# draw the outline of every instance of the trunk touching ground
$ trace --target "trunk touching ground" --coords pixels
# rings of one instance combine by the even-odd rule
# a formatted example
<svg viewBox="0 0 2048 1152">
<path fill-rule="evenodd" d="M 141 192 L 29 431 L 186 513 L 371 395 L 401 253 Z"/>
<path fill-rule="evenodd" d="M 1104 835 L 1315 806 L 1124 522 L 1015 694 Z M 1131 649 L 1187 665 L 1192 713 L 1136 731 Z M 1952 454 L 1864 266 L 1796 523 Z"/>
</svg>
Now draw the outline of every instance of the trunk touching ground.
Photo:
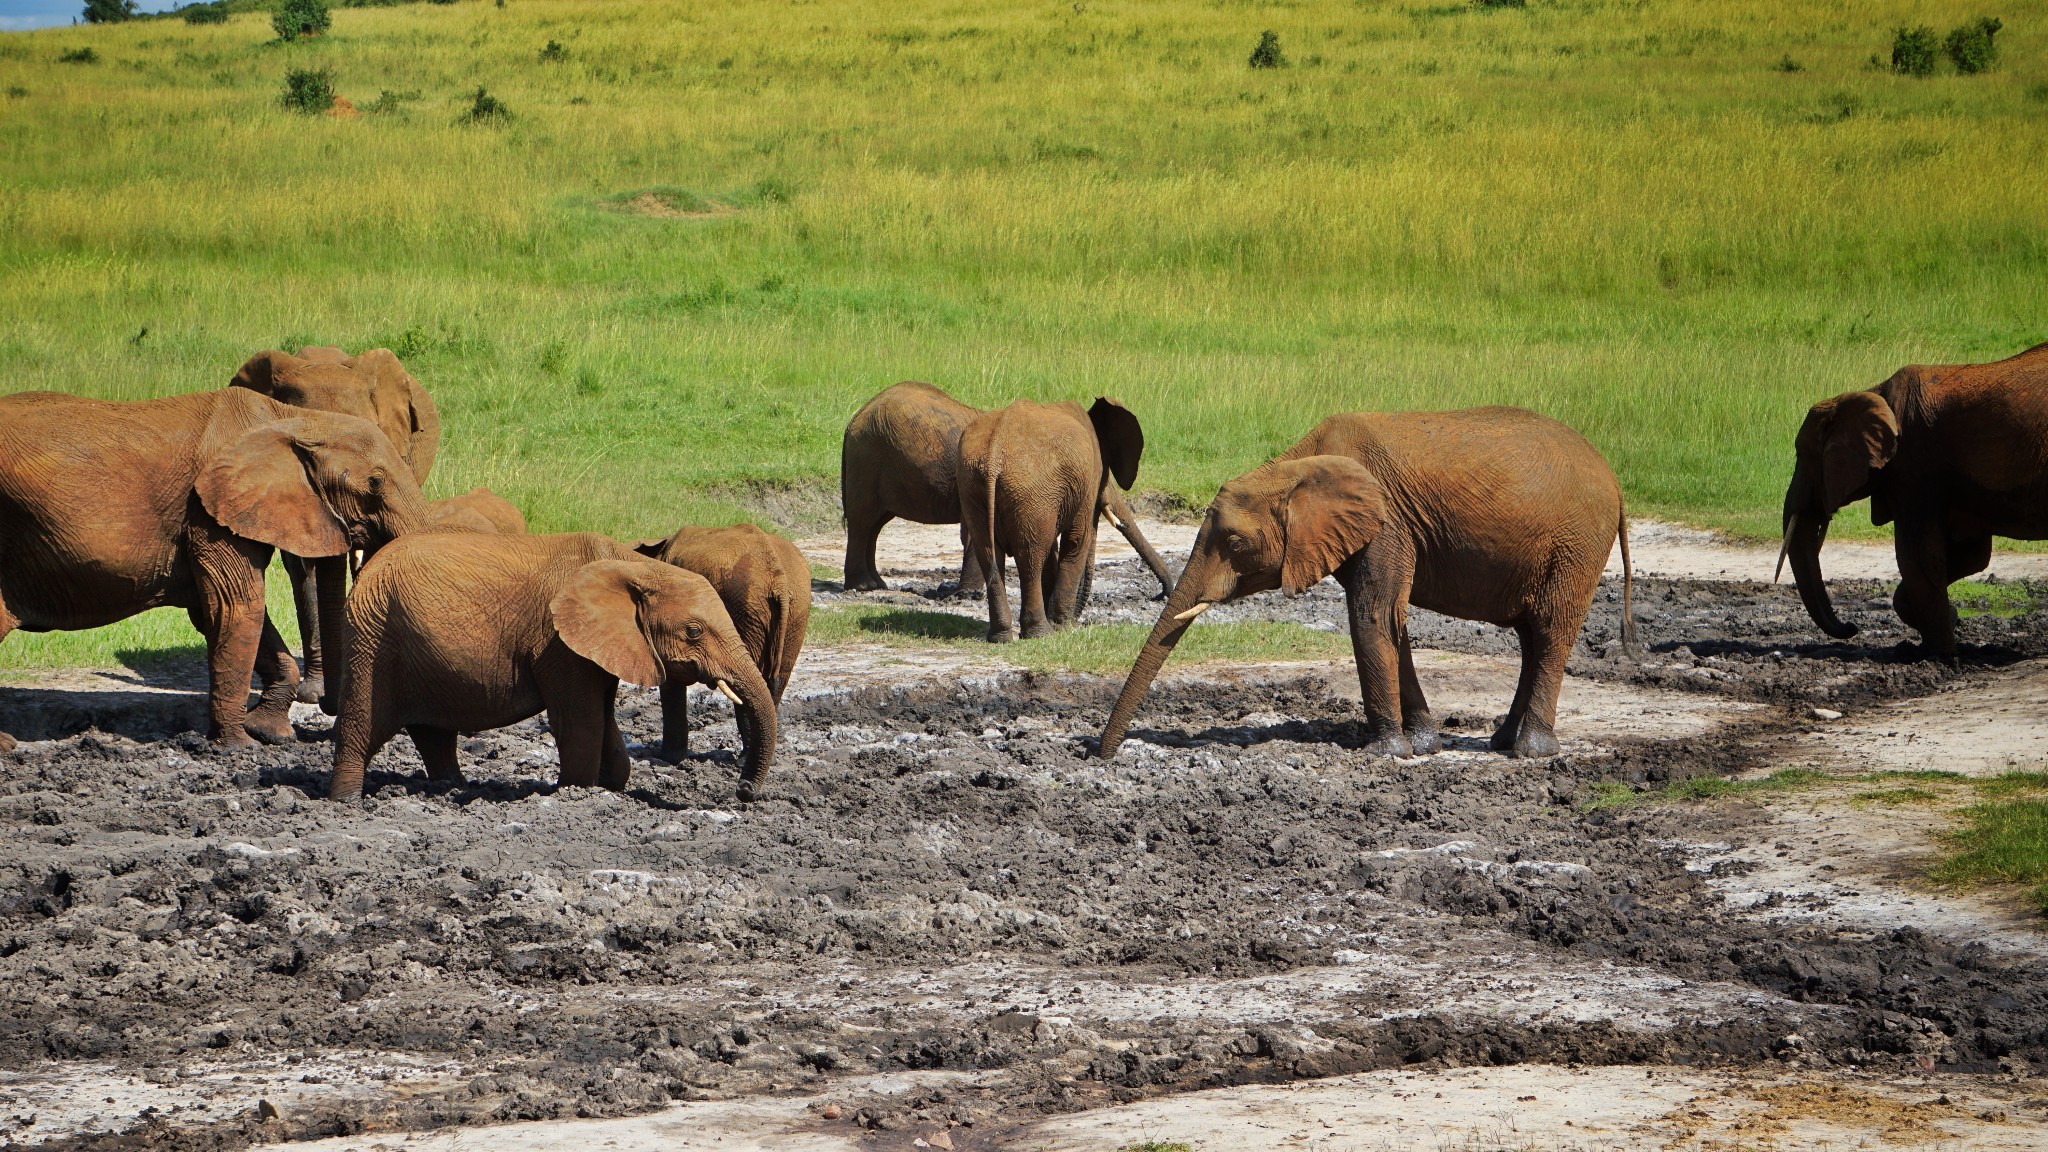
<svg viewBox="0 0 2048 1152">
<path fill-rule="evenodd" d="M 323 662 L 323 683 L 319 704 L 322 712 L 329 716 L 337 716 L 342 703 L 348 656 L 345 614 L 348 560 L 346 555 L 309 560 L 309 571 L 313 573 L 318 605 L 318 630 Z"/>
<path fill-rule="evenodd" d="M 1139 654 L 1112 711 L 1099 742 L 1098 756 L 1105 759 L 1114 757 L 1139 706 L 1167 658 L 1205 605 L 1227 598 L 1236 577 L 1225 564 L 1206 554 L 1206 530 L 1195 542 L 1188 563 Z"/>
<path fill-rule="evenodd" d="M 752 664 L 742 661 L 724 681 L 738 697 L 735 710 L 743 742 L 742 766 L 738 794 L 740 801 L 753 801 L 758 787 L 773 762 L 778 732 L 778 715 L 776 703 L 766 681 Z"/>
<path fill-rule="evenodd" d="M 1784 556 L 1789 561 L 1803 603 L 1816 625 L 1834 639 L 1845 640 L 1856 636 L 1859 628 L 1841 620 L 1833 607 L 1818 558 L 1832 516 L 1812 499 L 1807 469 L 1803 465 L 1796 470 L 1786 497 L 1784 517 Z"/>
</svg>

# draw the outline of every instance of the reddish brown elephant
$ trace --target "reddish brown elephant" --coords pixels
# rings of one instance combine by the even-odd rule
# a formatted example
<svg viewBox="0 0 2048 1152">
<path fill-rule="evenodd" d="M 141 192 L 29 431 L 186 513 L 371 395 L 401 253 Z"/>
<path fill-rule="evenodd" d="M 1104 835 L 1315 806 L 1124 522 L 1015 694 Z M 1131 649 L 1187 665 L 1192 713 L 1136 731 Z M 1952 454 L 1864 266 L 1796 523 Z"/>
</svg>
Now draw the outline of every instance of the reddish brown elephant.
<svg viewBox="0 0 2048 1152">
<path fill-rule="evenodd" d="M 330 798 L 358 798 L 368 762 L 400 730 L 410 734 L 432 779 L 460 780 L 456 734 L 507 726 L 546 710 L 558 750 L 563 785 L 624 788 L 631 769 L 614 711 L 618 684 L 713 683 L 734 696 L 744 745 L 739 794 L 749 800 L 772 761 L 777 729 L 775 703 L 716 593 L 700 575 L 638 556 L 624 544 L 596 534 L 503 535 L 425 531 L 395 542 L 364 568 L 347 604 L 349 647 Z"/>
<path fill-rule="evenodd" d="M 1902 621 L 1920 633 L 1926 653 L 1947 659 L 1956 656 L 1955 613 L 1946 593 L 1949 584 L 1988 567 L 1993 537 L 2048 539 L 2048 343 L 2001 361 L 1975 365 L 1915 365 L 1902 368 L 1873 389 L 1842 394 L 1812 406 L 1796 437 L 1796 465 L 1783 503 L 1784 559 L 1790 559 L 1801 598 L 1818 627 L 1839 640 L 1855 636 L 1857 628 L 1837 617 L 1818 560 L 1831 518 L 1845 505 L 1868 496 L 1873 525 L 1893 524 L 1900 580 L 1893 603 Z"/>
<path fill-rule="evenodd" d="M 1333 573 L 1344 585 L 1371 751 L 1396 757 L 1434 752 L 1441 741 L 1415 672 L 1406 624 L 1409 605 L 1515 629 L 1522 649 L 1521 674 L 1512 706 L 1490 743 L 1519 757 L 1555 754 L 1555 710 L 1567 658 L 1591 603 L 1618 532 L 1624 561 L 1623 643 L 1634 648 L 1626 528 L 1619 484 L 1601 455 L 1574 429 L 1520 408 L 1492 407 L 1445 412 L 1349 413 L 1331 417 L 1277 459 L 1226 484 L 1205 515 L 1188 561 L 1107 722 L 1098 751 L 1113 757 L 1152 681 L 1193 620 L 1211 606 L 1274 588 L 1296 595 Z"/>
<path fill-rule="evenodd" d="M 962 434 L 983 413 L 927 383 L 908 381 L 890 386 L 869 401 L 848 424 L 842 443 L 842 505 L 847 531 L 844 585 L 849 592 L 886 588 L 874 560 L 878 533 L 893 518 L 928 524 L 962 523 L 962 513 L 956 478 L 956 459 Z M 1105 501 L 1106 513 L 1156 576 L 1164 590 L 1173 578 L 1159 554 L 1137 528 L 1135 519 L 1120 493 L 1110 488 Z M 963 562 L 959 588 L 981 587 L 986 580 L 962 526 Z"/>
<path fill-rule="evenodd" d="M 360 418 L 297 409 L 244 389 L 229 389 L 144 402 L 107 402 L 49 392 L 0 396 L 0 638 L 16 627 L 31 631 L 92 629 L 162 605 L 186 608 L 207 643 L 211 682 L 210 733 L 224 746 L 291 739 L 288 710 L 299 675 L 265 616 L 262 572 L 274 547 L 337 564 L 348 550 L 372 551 L 425 520 L 425 503 L 410 470 L 378 427 Z M 339 583 L 320 600 L 318 620 L 335 640 L 342 621 Z M 248 712 L 248 690 L 255 670 L 266 683 L 259 708 Z"/>
<path fill-rule="evenodd" d="M 296 356 L 277 350 L 265 350 L 250 357 L 231 378 L 229 386 L 250 389 L 295 407 L 354 416 L 374 422 L 394 445 L 419 484 L 424 486 L 437 454 L 441 428 L 438 410 L 430 396 L 389 349 L 374 349 L 352 356 L 336 346 L 303 346 Z M 325 669 L 319 629 L 315 625 L 322 570 L 286 550 L 280 559 L 291 578 L 304 651 L 303 677 L 299 689 L 300 701 L 318 701 L 325 690 Z"/>
<path fill-rule="evenodd" d="M 1134 484 L 1145 442 L 1137 417 L 1113 399 L 1101 397 L 1085 411 L 1076 403 L 1045 404 L 1023 401 L 979 415 L 962 434 L 958 451 L 960 512 L 968 546 L 984 573 L 989 605 L 989 641 L 1012 640 L 1012 621 L 1004 575 L 1004 557 L 1016 558 L 1020 597 L 1019 633 L 1032 638 L 1077 620 L 1087 601 L 1093 569 L 1098 519 L 1118 503 L 1117 490 Z M 1134 541 L 1144 539 L 1125 513 L 1109 517 Z M 1154 568 L 1164 584 L 1168 580 L 1162 561 Z"/>
<path fill-rule="evenodd" d="M 479 486 L 466 493 L 430 501 L 428 508 L 429 527 L 436 530 L 453 530 L 510 535 L 524 535 L 527 531 L 526 521 L 517 506 L 486 487 Z"/>
<path fill-rule="evenodd" d="M 777 705 L 798 662 L 806 634 L 811 605 L 809 563 L 792 542 L 748 523 L 723 527 L 685 527 L 667 539 L 640 541 L 635 548 L 639 553 L 705 576 L 717 593 Z M 677 683 L 662 684 L 663 732 L 661 756 L 672 761 L 688 753 L 688 686 Z"/>
</svg>

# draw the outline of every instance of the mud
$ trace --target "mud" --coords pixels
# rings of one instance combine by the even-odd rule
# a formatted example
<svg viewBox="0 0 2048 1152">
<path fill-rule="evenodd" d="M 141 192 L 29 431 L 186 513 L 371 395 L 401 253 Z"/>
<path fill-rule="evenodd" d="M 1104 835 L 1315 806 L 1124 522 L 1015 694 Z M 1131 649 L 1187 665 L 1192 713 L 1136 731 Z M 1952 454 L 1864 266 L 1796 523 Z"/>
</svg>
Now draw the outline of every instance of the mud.
<svg viewBox="0 0 2048 1152">
<path fill-rule="evenodd" d="M 1759 861 L 1742 849 L 1779 832 L 1759 806 L 1592 808 L 1592 787 L 1763 767 L 1810 726 L 1815 704 L 1850 712 L 1967 685 L 2048 653 L 2048 616 L 1967 619 L 1957 665 L 1912 661 L 1878 583 L 1836 584 L 1837 603 L 1866 630 L 1853 644 L 1824 642 L 1786 586 L 1650 579 L 1637 582 L 1645 657 L 1619 650 L 1619 586 L 1604 587 L 1570 671 L 1673 701 L 1704 697 L 1757 706 L 1704 735 L 1575 740 L 1550 761 L 1512 762 L 1484 752 L 1489 710 L 1447 711 L 1448 752 L 1407 762 L 1368 757 L 1348 667 L 1257 673 L 1178 672 L 1160 681 L 1116 761 L 1089 758 L 1117 678 L 987 671 L 886 683 L 833 677 L 828 656 L 799 671 L 767 800 L 735 805 L 737 734 L 721 697 L 698 695 L 692 760 L 659 764 L 656 696 L 628 689 L 620 710 L 636 762 L 628 792 L 554 788 L 553 748 L 539 722 L 463 739 L 468 784 L 431 787 L 403 738 L 380 758 L 361 807 L 325 804 L 324 718 L 303 716 L 306 744 L 227 755 L 210 751 L 173 704 L 132 709 L 0 686 L 0 724 L 29 737 L 0 777 L 0 1148 L 211 1148 L 407 1127 L 629 1114 L 688 1099 L 821 1093 L 866 1128 L 964 1123 L 959 1148 L 1017 1118 L 1194 1089 L 1410 1066 L 1627 1063 L 2020 1073 L 2048 1058 L 2048 983 L 2038 956 L 1916 928 L 1790 920 L 1724 889 Z M 1156 582 L 1128 561 L 1104 567 L 1089 619 L 1152 620 Z M 1480 658 L 1513 654 L 1511 634 L 1419 612 L 1410 621 L 1418 645 Z M 1340 626 L 1342 595 L 1328 583 L 1293 601 L 1270 595 L 1210 613 Z M 857 1078 L 915 1071 L 983 1074 L 881 1094 Z M 92 1070 L 91 1089 L 52 1090 L 51 1070 Z M 891 581 L 914 595 L 944 591 L 935 572 Z"/>
</svg>

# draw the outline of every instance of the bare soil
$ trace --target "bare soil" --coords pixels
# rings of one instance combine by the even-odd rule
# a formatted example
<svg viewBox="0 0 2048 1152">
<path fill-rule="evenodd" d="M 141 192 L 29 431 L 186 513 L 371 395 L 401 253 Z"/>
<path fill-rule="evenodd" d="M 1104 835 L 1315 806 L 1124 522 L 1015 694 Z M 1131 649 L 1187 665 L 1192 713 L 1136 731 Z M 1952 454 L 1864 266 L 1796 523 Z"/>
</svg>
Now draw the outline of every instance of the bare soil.
<svg viewBox="0 0 2048 1152">
<path fill-rule="evenodd" d="M 1646 657 L 1620 652 L 1618 581 L 1605 586 L 1572 661 L 1557 758 L 1518 763 L 1484 749 L 1513 688 L 1513 637 L 1499 630 L 1417 613 L 1424 681 L 1451 736 L 1444 754 L 1405 762 L 1367 757 L 1350 664 L 1168 669 L 1114 762 L 1089 757 L 1117 678 L 1019 673 L 988 649 L 811 651 L 798 671 L 766 800 L 735 804 L 737 733 L 721 697 L 698 696 L 692 759 L 670 766 L 647 758 L 660 726 L 655 694 L 629 689 L 620 706 L 636 762 L 628 792 L 554 788 L 553 748 L 539 721 L 463 739 L 469 784 L 431 787 L 403 738 L 378 761 L 361 807 L 320 802 L 329 753 L 311 713 L 300 745 L 221 755 L 192 731 L 201 702 L 178 684 L 0 686 L 0 726 L 25 737 L 0 782 L 0 1149 L 233 1148 L 300 1140 L 474 1125 L 645 1116 L 644 1125 L 724 1109 L 730 1133 L 776 1147 L 905 1146 L 940 1131 L 954 1147 L 1080 1147 L 1090 1108 L 1134 1141 L 1148 1101 L 1265 1101 L 1257 1086 L 1346 1077 L 1391 1121 L 1452 1105 L 1385 1106 L 1398 1077 L 1493 1067 L 1561 1078 L 1641 1065 L 1680 1070 L 1690 1094 L 1736 1086 L 1681 1138 L 1682 1102 L 1642 1097 L 1639 1136 L 1700 1141 L 1754 1115 L 1820 1107 L 1800 1092 L 1862 1091 L 1864 1120 L 1937 1091 L 1989 1101 L 1975 1111 L 1917 1113 L 1918 1132 L 1977 1139 L 1977 1125 L 2037 1125 L 2048 1041 L 2048 984 L 2035 921 L 2007 905 L 1931 892 L 1913 878 L 1939 817 L 1867 816 L 1836 789 L 1791 802 L 1593 806 L 1595 784 L 1755 774 L 1794 762 L 1862 772 L 1862 747 L 1912 717 L 1984 702 L 2016 731 L 2048 646 L 2048 614 L 1965 620 L 1957 665 L 1917 661 L 1877 580 L 1837 582 L 1837 603 L 1866 629 L 1852 644 L 1819 636 L 1788 586 L 1690 577 L 1638 579 Z M 1152 620 L 1156 583 L 1132 560 L 1110 560 L 1098 576 L 1090 619 Z M 1211 613 L 1341 627 L 1341 593 L 1328 583 L 1293 601 L 1272 595 Z M 893 596 L 961 610 L 944 560 L 892 576 Z"/>
</svg>

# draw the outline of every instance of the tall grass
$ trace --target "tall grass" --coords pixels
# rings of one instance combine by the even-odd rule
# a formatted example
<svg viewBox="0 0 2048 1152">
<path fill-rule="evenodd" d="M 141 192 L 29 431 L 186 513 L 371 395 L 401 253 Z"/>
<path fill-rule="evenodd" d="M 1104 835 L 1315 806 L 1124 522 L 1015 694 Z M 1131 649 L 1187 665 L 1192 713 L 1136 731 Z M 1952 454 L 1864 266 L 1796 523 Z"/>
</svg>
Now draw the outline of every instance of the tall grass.
<svg viewBox="0 0 2048 1152">
<path fill-rule="evenodd" d="M 160 21 L 0 36 L 0 100 L 0 385 L 136 398 L 218 386 L 251 350 L 309 342 L 397 347 L 440 401 L 448 427 L 434 494 L 487 483 L 524 505 L 536 528 L 658 535 L 682 522 L 749 515 L 748 486 L 829 484 L 844 421 L 870 393 L 901 377 L 931 379 L 973 403 L 1116 394 L 1145 419 L 1149 448 L 1140 483 L 1197 501 L 1334 410 L 1513 402 L 1582 428 L 1619 471 L 1634 511 L 1770 535 L 1800 411 L 1815 398 L 1878 380 L 1904 361 L 1996 358 L 2047 337 L 2048 3 L 2005 5 L 1999 71 L 1916 80 L 1868 66 L 1897 25 L 1973 19 L 1970 4 L 1751 0 L 1476 7 L 1314 0 L 1286 6 L 825 0 L 810 3 L 521 0 L 336 10 L 329 35 L 280 45 L 260 12 L 205 27 Z M 301 117 L 276 106 L 284 74 L 323 67 L 364 117 Z M 721 209 L 650 217 L 620 208 L 654 187 Z M 1246 47 L 1270 27 L 1287 47 L 1288 68 L 1249 69 Z M 480 86 L 513 112 L 504 120 L 463 120 Z M 91 69 L 57 63 L 60 50 L 89 42 L 103 59 Z"/>
</svg>

